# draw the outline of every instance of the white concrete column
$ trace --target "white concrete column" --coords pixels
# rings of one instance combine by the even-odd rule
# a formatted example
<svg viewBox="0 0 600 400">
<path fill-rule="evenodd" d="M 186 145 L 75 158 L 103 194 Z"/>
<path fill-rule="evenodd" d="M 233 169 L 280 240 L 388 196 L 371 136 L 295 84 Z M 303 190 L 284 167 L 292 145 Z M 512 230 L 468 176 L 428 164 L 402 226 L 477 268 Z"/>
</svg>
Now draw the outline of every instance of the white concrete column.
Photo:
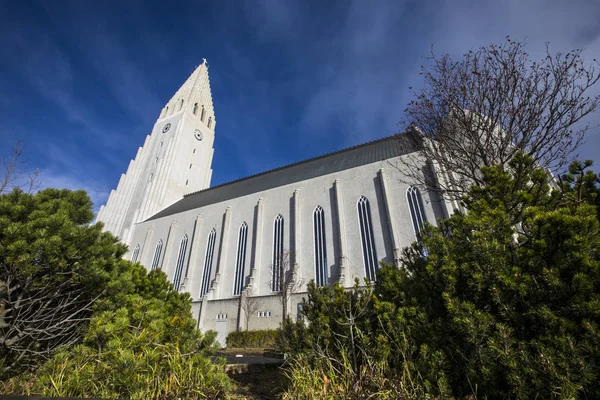
<svg viewBox="0 0 600 400">
<path fill-rule="evenodd" d="M 114 210 L 114 206 L 115 190 L 113 189 L 110 193 L 106 203 L 105 211 L 103 216 L 104 228 L 105 231 L 111 231 L 112 233 L 112 225 L 110 221 Z"/>
<path fill-rule="evenodd" d="M 174 139 L 170 137 L 166 144 L 168 146 L 165 157 L 160 161 L 157 169 L 154 174 L 153 181 L 147 183 L 150 187 L 150 191 L 148 195 L 144 200 L 144 206 L 142 210 L 141 218 L 145 219 L 156 213 L 160 206 L 164 197 L 164 184 L 167 177 L 167 173 L 166 169 L 171 165 L 171 160 L 174 153 Z"/>
<path fill-rule="evenodd" d="M 130 226 L 125 226 L 125 222 L 127 221 L 127 217 L 130 213 L 130 210 L 135 187 L 137 182 L 137 176 L 139 168 L 138 165 L 139 163 L 135 160 L 131 160 L 126 174 L 126 178 L 124 190 L 125 193 L 124 196 L 126 200 L 125 204 L 118 222 L 121 235 L 121 240 L 130 246 L 129 239 L 130 239 L 128 234 L 130 230 Z"/>
<path fill-rule="evenodd" d="M 207 307 L 208 303 L 208 296 L 206 296 L 202 299 L 198 318 L 198 329 L 202 330 L 205 324 Z"/>
<path fill-rule="evenodd" d="M 140 250 L 140 254 L 138 258 L 141 264 L 145 266 L 147 270 L 149 270 L 149 266 L 151 262 L 154 249 L 152 246 L 153 233 L 154 229 L 154 225 L 151 225 L 148 230 L 146 234 L 145 238 Z"/>
<path fill-rule="evenodd" d="M 257 286 L 260 285 L 260 272 L 263 267 L 262 264 L 262 248 L 263 226 L 263 216 L 264 202 L 262 198 L 259 198 L 257 205 L 256 221 L 255 252 L 254 264 L 252 266 L 249 278 L 249 283 L 247 289 L 249 295 L 258 295 L 261 288 Z"/>
<path fill-rule="evenodd" d="M 392 200 L 389 196 L 389 192 L 386 180 L 386 176 L 383 168 L 381 168 L 378 173 L 386 211 L 388 222 L 389 231 L 393 247 L 394 265 L 399 268 L 400 264 L 400 247 L 398 241 L 399 237 L 397 228 L 396 223 L 396 210 L 394 209 Z"/>
<path fill-rule="evenodd" d="M 215 278 L 212 283 L 208 295 L 208 299 L 216 299 L 221 297 L 222 288 L 220 284 L 221 270 L 226 267 L 230 232 L 231 216 L 231 207 L 227 207 L 225 212 L 224 221 L 222 229 L 222 239 L 220 244 L 218 260 L 217 261 Z"/>
<path fill-rule="evenodd" d="M 194 294 L 191 291 L 191 285 L 192 279 L 197 268 L 200 255 L 201 244 L 202 242 L 201 235 L 202 229 L 203 215 L 199 214 L 196 218 L 192 235 L 191 242 L 190 240 L 191 247 L 186 268 L 182 287 L 182 291 L 188 291 L 193 298 L 195 298 Z M 190 267 L 192 268 L 190 272 Z"/>
<path fill-rule="evenodd" d="M 294 278 L 294 282 L 301 278 L 301 271 L 299 267 L 301 260 L 301 220 L 300 201 L 300 197 L 299 190 L 295 189 L 293 195 L 293 205 L 294 235 L 294 257 L 293 262 Z"/>
<path fill-rule="evenodd" d="M 336 201 L 336 210 L 338 223 L 340 256 L 339 265 L 339 275 L 338 280 L 341 285 L 345 287 L 345 278 L 348 272 L 348 262 L 346 244 L 347 243 L 346 236 L 345 219 L 343 205 L 343 199 L 340 181 L 336 179 L 334 182 L 334 189 Z"/>
<path fill-rule="evenodd" d="M 168 231 L 164 244 L 162 258 L 159 264 L 159 269 L 166 273 L 169 278 L 171 273 L 169 269 L 169 265 L 172 265 L 173 255 L 173 253 L 178 251 L 179 247 L 178 236 L 178 220 L 172 220 L 171 224 Z M 166 266 L 167 269 L 165 271 L 165 258 L 167 263 Z"/>
</svg>

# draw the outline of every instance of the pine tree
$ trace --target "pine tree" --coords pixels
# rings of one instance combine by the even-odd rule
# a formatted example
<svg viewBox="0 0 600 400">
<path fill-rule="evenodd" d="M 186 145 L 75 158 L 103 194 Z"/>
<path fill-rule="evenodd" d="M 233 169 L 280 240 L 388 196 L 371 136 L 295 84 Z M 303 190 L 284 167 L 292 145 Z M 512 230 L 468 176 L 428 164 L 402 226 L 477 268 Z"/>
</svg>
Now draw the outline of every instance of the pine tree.
<svg viewBox="0 0 600 400">
<path fill-rule="evenodd" d="M 16 189 L 0 196 L 0 375 L 9 376 L 36 365 L 50 356 L 57 347 L 80 342 L 82 335 L 82 330 L 91 316 L 93 303 L 104 291 L 127 248 L 109 233 L 103 233 L 99 224 L 89 225 L 93 218 L 92 203 L 84 191 L 76 191 L 48 189 L 33 195 Z"/>
</svg>

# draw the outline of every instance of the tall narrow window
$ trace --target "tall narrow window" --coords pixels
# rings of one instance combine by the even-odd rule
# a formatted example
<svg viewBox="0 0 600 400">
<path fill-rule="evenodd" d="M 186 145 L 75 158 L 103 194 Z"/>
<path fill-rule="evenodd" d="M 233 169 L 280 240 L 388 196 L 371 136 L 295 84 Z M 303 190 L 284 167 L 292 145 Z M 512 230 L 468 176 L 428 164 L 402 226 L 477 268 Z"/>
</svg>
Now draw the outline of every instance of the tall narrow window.
<svg viewBox="0 0 600 400">
<path fill-rule="evenodd" d="M 134 249 L 131 260 L 133 263 L 137 262 L 138 256 L 139 256 L 140 246 L 141 245 L 137 244 Z"/>
<path fill-rule="evenodd" d="M 195 103 L 193 109 L 193 114 L 196 115 L 197 115 L 198 107 L 198 103 Z"/>
<path fill-rule="evenodd" d="M 417 236 L 423 228 L 425 222 L 427 221 L 421 195 L 419 189 L 413 186 L 410 186 L 407 191 L 407 198 L 412 221 L 414 230 Z"/>
<path fill-rule="evenodd" d="M 182 109 L 184 102 L 184 100 L 182 99 L 179 106 L 179 110 L 178 111 Z"/>
<path fill-rule="evenodd" d="M 184 235 L 180 243 L 180 245 L 175 272 L 173 279 L 173 283 L 174 289 L 178 291 L 180 287 L 181 282 L 181 278 L 183 267 L 188 240 L 188 236 Z"/>
<path fill-rule="evenodd" d="M 283 250 L 284 228 L 284 221 L 282 216 L 280 213 L 275 219 L 274 223 L 273 244 L 272 278 L 271 289 L 273 292 L 277 292 L 281 291 L 281 280 L 282 268 Z"/>
<path fill-rule="evenodd" d="M 205 109 L 203 104 L 201 110 L 201 114 L 200 118 L 202 122 L 204 122 L 205 116 Z"/>
<path fill-rule="evenodd" d="M 240 295 L 243 288 L 244 280 L 244 271 L 246 255 L 247 231 L 249 229 L 245 221 L 241 226 L 239 231 L 235 274 L 234 282 L 233 295 L 236 296 Z"/>
<path fill-rule="evenodd" d="M 162 238 L 157 244 L 155 250 L 153 259 L 151 267 L 151 270 L 157 269 L 160 258 L 162 250 L 163 244 Z"/>
<path fill-rule="evenodd" d="M 373 282 L 376 278 L 376 272 L 378 268 L 376 251 L 375 246 L 372 226 L 370 206 L 368 199 L 362 195 L 358 201 L 357 205 L 358 209 L 359 222 L 364 264 L 366 277 Z"/>
<path fill-rule="evenodd" d="M 324 212 L 321 206 L 317 206 L 313 214 L 314 243 L 315 259 L 315 278 L 317 286 L 323 286 L 327 284 L 328 278 L 327 263 L 326 250 L 325 229 Z"/>
<path fill-rule="evenodd" d="M 212 117 L 209 117 L 207 125 L 208 128 L 211 128 L 212 122 Z"/>
<path fill-rule="evenodd" d="M 211 273 L 214 252 L 216 236 L 216 232 L 214 228 L 209 232 L 206 251 L 204 266 L 204 271 L 202 280 L 200 293 L 200 297 L 204 296 L 208 291 L 209 289 Z"/>
</svg>

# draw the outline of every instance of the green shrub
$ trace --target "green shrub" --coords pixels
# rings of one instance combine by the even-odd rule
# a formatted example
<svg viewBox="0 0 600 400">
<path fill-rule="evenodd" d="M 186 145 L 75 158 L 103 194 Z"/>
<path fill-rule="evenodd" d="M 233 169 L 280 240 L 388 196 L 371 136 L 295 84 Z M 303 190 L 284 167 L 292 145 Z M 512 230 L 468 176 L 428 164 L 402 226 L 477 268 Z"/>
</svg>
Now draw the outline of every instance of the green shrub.
<svg viewBox="0 0 600 400">
<path fill-rule="evenodd" d="M 584 167 L 572 168 L 577 174 L 561 192 L 551 191 L 547 171 L 531 168 L 531 160 L 521 154 L 510 163 L 511 174 L 499 168 L 482 169 L 483 187 L 473 187 L 464 201 L 469 213 L 456 213 L 436 227 L 429 225 L 419 233 L 419 241 L 403 251 L 402 268 L 388 265 L 379 269 L 374 287 L 343 288 L 336 284 L 318 288 L 311 282 L 302 308 L 308 326 L 283 325 L 281 342 L 292 354 L 287 370 L 291 381 L 287 398 L 356 398 L 374 390 L 373 398 L 386 398 L 387 388 L 398 388 L 398 398 L 573 398 L 600 398 L 600 272 L 600 226 L 597 206 L 598 178 L 583 171 Z"/>
<path fill-rule="evenodd" d="M 255 331 L 245 331 L 231 332 L 227 337 L 226 342 L 228 347 L 239 348 L 272 348 L 276 346 L 279 334 L 279 330 L 257 330 Z"/>
<path fill-rule="evenodd" d="M 80 342 L 93 311 L 93 303 L 106 289 L 122 262 L 121 257 L 127 250 L 111 233 L 102 232 L 102 224 L 90 224 L 93 219 L 92 202 L 84 191 L 47 189 L 34 194 L 28 194 L 17 189 L 0 197 L 0 379 L 6 379 L 35 368 L 52 356 L 55 350 L 62 346 Z"/>
<path fill-rule="evenodd" d="M 3 393 L 53 396 L 142 399 L 220 399 L 226 397 L 231 383 L 224 371 L 224 364 L 211 360 L 215 338 L 214 332 L 203 334 L 196 328 L 190 310 L 190 298 L 188 294 L 178 293 L 168 281 L 164 272 L 156 270 L 148 273 L 141 265 L 124 261 L 119 264 L 120 271 L 106 288 L 106 296 L 96 301 L 94 314 L 86 330 L 81 345 L 62 347 L 48 362 L 32 373 L 13 379 L 2 386 Z"/>
</svg>

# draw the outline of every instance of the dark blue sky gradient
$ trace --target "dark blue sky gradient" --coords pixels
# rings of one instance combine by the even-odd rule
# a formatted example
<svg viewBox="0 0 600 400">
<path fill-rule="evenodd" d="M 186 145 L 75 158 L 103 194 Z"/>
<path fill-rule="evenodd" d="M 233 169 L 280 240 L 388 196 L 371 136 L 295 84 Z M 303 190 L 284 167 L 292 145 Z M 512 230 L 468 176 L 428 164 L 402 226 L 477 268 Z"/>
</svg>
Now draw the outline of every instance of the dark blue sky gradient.
<svg viewBox="0 0 600 400">
<path fill-rule="evenodd" d="M 153 125 L 162 107 L 205 56 L 208 60 L 217 123 L 212 185 L 224 182 L 398 132 L 403 109 L 411 98 L 409 86 L 420 87 L 419 68 L 432 49 L 457 56 L 482 44 L 501 41 L 508 34 L 517 39 L 526 37 L 531 55 L 540 57 L 548 40 L 555 51 L 584 47 L 588 58 L 600 56 L 600 5 L 595 1 L 579 0 L 567 2 L 534 0 L 523 6 L 520 1 L 384 1 L 314 1 L 268 0 L 236 2 L 174 1 L 21 0 L 0 2 L 0 115 L 1 155 L 20 139 L 26 144 L 26 155 L 33 166 L 42 169 L 43 185 L 87 189 L 97 206 L 102 204 Z M 582 152 L 582 157 L 594 159 L 600 169 L 598 129 L 594 130 Z M 590 121 L 600 121 L 596 114 Z"/>
</svg>

